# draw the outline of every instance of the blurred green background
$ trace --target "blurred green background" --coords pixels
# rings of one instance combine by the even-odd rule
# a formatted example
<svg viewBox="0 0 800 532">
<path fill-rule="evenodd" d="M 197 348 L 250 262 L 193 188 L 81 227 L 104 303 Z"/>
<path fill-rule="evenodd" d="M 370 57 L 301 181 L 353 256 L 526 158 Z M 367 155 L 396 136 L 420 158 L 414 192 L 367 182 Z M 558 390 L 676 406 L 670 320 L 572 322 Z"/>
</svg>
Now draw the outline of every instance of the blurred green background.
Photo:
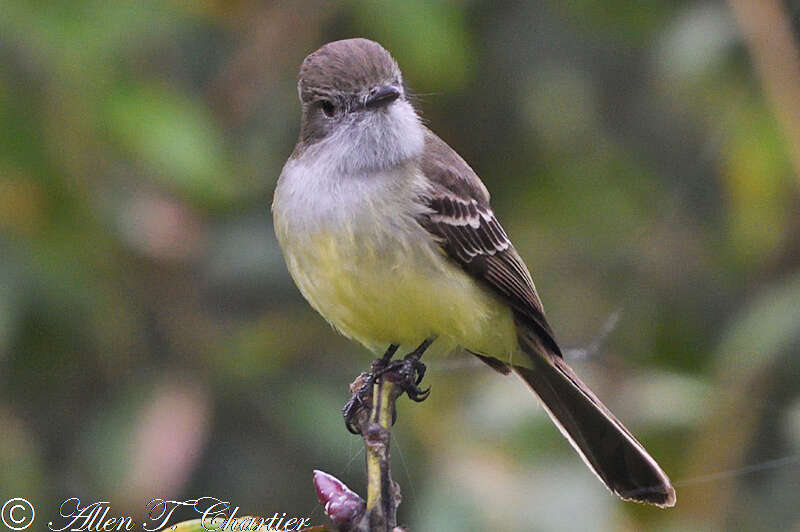
<svg viewBox="0 0 800 532">
<path fill-rule="evenodd" d="M 304 56 L 329 40 L 363 35 L 383 43 L 398 60 L 426 122 L 473 166 L 493 193 L 493 205 L 532 271 L 556 333 L 576 370 L 645 444 L 676 483 L 678 505 L 668 512 L 617 501 L 592 476 L 522 386 L 462 357 L 429 361 L 430 400 L 418 406 L 402 399 L 394 439 L 394 473 L 405 494 L 399 517 L 415 531 L 514 530 L 800 530 L 800 178 L 798 174 L 800 93 L 787 92 L 799 79 L 768 61 L 796 61 L 799 7 L 779 0 L 627 2 L 622 1 L 444 2 L 291 2 L 6 0 L 0 10 L 0 500 L 18 496 L 34 501 L 42 529 L 66 497 L 111 501 L 113 513 L 142 517 L 148 499 L 212 496 L 235 502 L 244 513 L 310 515 L 317 524 L 325 521 L 311 482 L 312 468 L 324 469 L 364 493 L 361 439 L 346 433 L 339 412 L 349 383 L 371 360 L 368 352 L 336 335 L 304 302 L 289 278 L 272 231 L 269 205 L 277 177 L 295 142 L 299 121 L 295 74 Z M 751 39 L 743 28 L 763 16 L 772 30 Z M 785 57 L 760 48 L 764 42 L 784 45 Z M 598 350 L 588 353 L 606 328 L 611 330 Z"/>
</svg>

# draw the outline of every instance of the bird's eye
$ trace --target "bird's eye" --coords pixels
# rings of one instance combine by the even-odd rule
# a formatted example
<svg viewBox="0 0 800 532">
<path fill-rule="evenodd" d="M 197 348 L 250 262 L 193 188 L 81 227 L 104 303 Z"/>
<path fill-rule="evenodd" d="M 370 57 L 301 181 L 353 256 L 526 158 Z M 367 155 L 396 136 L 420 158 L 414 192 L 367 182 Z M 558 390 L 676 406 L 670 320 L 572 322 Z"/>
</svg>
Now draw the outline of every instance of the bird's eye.
<svg viewBox="0 0 800 532">
<path fill-rule="evenodd" d="M 336 112 L 336 107 L 331 101 L 327 100 L 320 100 L 320 107 L 327 118 L 331 118 L 335 116 Z"/>
</svg>

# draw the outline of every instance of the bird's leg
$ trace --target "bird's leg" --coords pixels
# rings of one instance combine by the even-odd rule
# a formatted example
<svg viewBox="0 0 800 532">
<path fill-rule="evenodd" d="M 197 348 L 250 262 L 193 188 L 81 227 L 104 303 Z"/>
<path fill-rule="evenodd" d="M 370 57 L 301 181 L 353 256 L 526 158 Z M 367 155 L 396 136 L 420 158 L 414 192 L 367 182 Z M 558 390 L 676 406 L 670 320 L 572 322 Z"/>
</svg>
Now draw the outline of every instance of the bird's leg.
<svg viewBox="0 0 800 532">
<path fill-rule="evenodd" d="M 360 434 L 358 427 L 358 415 L 371 399 L 372 388 L 377 378 L 384 373 L 399 346 L 396 344 L 391 344 L 381 358 L 373 361 L 369 373 L 362 373 L 351 386 L 352 395 L 349 401 L 344 406 L 342 411 L 346 426 L 349 432 L 353 434 Z"/>
</svg>

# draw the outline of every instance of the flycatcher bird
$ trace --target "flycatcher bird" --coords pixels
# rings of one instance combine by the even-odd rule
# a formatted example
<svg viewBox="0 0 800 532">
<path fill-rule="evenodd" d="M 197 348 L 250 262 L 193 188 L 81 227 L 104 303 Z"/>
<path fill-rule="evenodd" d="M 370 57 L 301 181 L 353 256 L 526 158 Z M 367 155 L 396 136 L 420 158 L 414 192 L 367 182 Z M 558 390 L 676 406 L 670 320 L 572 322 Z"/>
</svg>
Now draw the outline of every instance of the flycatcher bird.
<svg viewBox="0 0 800 532">
<path fill-rule="evenodd" d="M 583 460 L 610 490 L 624 499 L 668 507 L 675 505 L 675 493 L 666 474 L 635 438 L 566 364 L 545 315 L 530 273 L 490 207 L 490 194 L 472 168 L 448 145 L 423 125 L 405 94 L 401 72 L 390 54 L 376 42 L 359 38 L 328 43 L 303 60 L 297 85 L 303 114 L 299 139 L 279 178 L 272 207 L 276 234 L 292 277 L 307 301 L 340 332 L 377 353 L 386 350 L 383 361 L 388 361 L 400 345 L 413 348 L 413 363 L 430 346 L 443 351 L 461 347 L 502 373 L 518 375 L 539 398 L 546 411 Z M 414 387 L 415 379 L 412 398 L 425 398 Z"/>
</svg>

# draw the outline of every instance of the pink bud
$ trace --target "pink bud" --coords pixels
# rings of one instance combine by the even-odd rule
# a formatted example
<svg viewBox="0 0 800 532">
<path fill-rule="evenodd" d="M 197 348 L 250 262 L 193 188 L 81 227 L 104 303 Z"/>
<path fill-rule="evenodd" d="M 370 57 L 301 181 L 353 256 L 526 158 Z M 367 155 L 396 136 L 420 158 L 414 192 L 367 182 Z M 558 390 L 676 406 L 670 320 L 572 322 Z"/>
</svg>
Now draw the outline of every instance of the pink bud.
<svg viewBox="0 0 800 532">
<path fill-rule="evenodd" d="M 365 503 L 363 499 L 339 480 L 331 475 L 318 470 L 314 470 L 314 482 L 318 499 L 324 506 L 326 514 L 336 523 L 354 523 L 365 510 Z"/>
</svg>

